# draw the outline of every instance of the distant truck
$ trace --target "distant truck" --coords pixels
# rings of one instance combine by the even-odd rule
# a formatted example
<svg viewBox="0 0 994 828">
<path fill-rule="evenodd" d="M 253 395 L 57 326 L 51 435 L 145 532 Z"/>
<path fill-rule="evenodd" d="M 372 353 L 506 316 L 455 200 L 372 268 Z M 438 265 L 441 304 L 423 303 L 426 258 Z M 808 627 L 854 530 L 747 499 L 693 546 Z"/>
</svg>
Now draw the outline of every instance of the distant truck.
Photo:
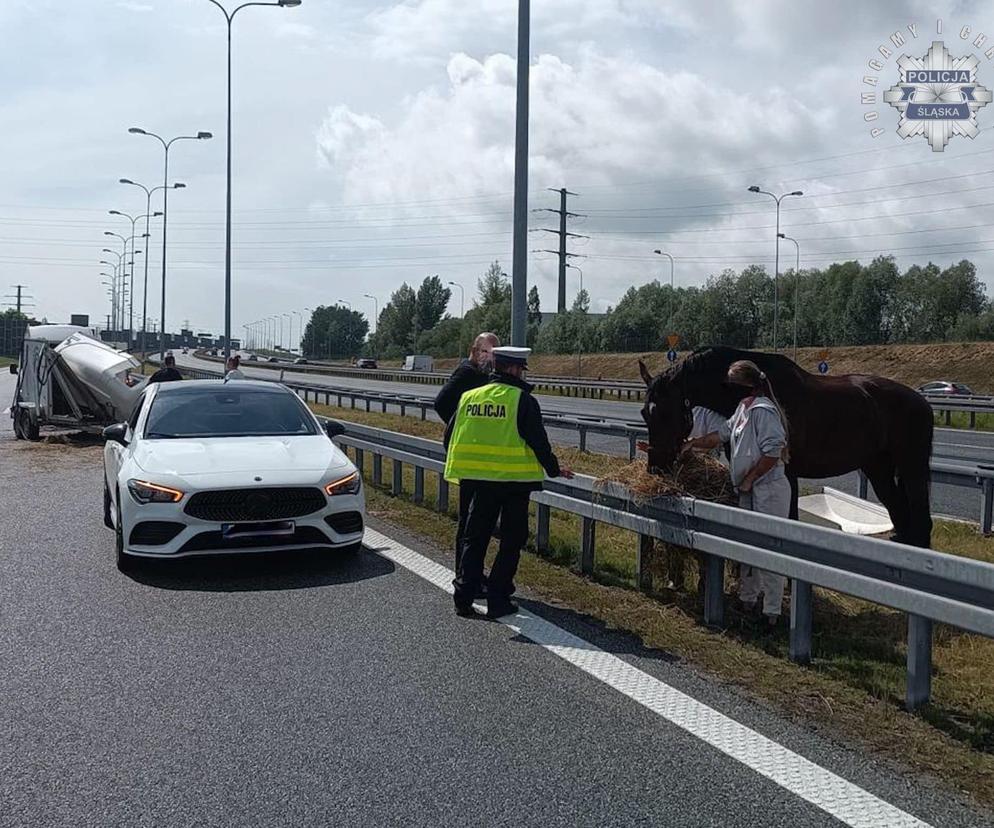
<svg viewBox="0 0 994 828">
<path fill-rule="evenodd" d="M 99 433 L 106 426 L 127 419 L 146 381 L 140 374 L 141 363 L 129 353 L 121 352 L 98 340 L 94 329 L 67 325 L 28 326 L 22 346 L 19 363 L 9 369 L 18 376 L 10 411 L 17 439 L 38 440 L 43 426 L 70 428 Z"/>
<path fill-rule="evenodd" d="M 401 370 L 416 372 L 429 372 L 433 371 L 433 358 L 428 355 L 407 355 Z"/>
</svg>

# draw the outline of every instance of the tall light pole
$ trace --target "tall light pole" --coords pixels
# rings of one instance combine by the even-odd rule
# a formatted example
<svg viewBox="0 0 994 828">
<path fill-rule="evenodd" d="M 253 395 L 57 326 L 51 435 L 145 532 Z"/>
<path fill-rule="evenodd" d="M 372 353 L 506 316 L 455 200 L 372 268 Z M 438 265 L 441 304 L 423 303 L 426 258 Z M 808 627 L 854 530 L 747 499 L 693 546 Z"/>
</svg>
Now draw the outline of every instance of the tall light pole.
<svg viewBox="0 0 994 828">
<path fill-rule="evenodd" d="M 300 343 L 301 355 L 304 356 L 303 343 L 303 332 L 302 321 L 301 319 Z M 309 324 L 311 324 L 313 317 L 313 309 L 306 307 L 302 309 L 303 311 L 310 314 Z M 316 345 L 316 334 L 313 334 L 315 340 Z"/>
<path fill-rule="evenodd" d="M 783 194 L 779 196 L 767 191 L 761 190 L 759 186 L 753 185 L 748 188 L 749 192 L 768 195 L 776 201 L 776 238 L 774 297 L 773 351 L 778 352 L 779 297 L 778 292 L 779 266 L 780 216 L 780 207 L 782 199 L 794 196 L 798 197 L 803 195 L 803 191 L 795 191 Z"/>
<path fill-rule="evenodd" d="M 461 313 L 460 318 L 464 320 L 465 314 L 465 294 L 464 287 L 460 284 L 454 281 L 448 281 L 447 283 L 448 285 L 458 287 L 461 293 Z"/>
<path fill-rule="evenodd" d="M 149 236 L 149 217 L 163 217 L 165 222 L 165 215 L 164 211 L 151 212 L 151 200 L 152 194 L 159 190 L 163 190 L 167 187 L 161 186 L 149 188 L 142 184 L 126 178 L 121 178 L 118 183 L 138 187 L 146 193 L 146 214 L 145 233 Z M 149 263 L 149 255 L 145 256 L 143 292 L 142 321 L 142 330 L 140 350 L 144 355 L 145 351 L 147 326 L 148 267 Z M 150 246 L 147 241 L 146 246 Z"/>
<path fill-rule="evenodd" d="M 276 2 L 248 2 L 238 6 L 229 13 L 218 0 L 208 0 L 220 9 L 226 20 L 227 28 L 227 147 L 226 222 L 225 251 L 225 357 L 230 356 L 231 296 L 231 248 L 232 226 L 232 62 L 232 24 L 234 17 L 240 10 L 249 6 L 273 6 L 290 8 L 300 6 L 302 0 L 276 0 Z"/>
<path fill-rule="evenodd" d="M 120 239 L 124 245 L 124 250 L 120 253 L 108 248 L 105 248 L 101 251 L 118 256 L 118 263 L 115 267 L 115 279 L 118 283 L 123 280 L 126 265 L 125 261 L 126 257 L 126 242 L 125 237 L 109 231 L 105 231 L 103 235 L 116 237 Z M 118 299 L 117 306 L 117 312 L 114 321 L 115 330 L 119 332 L 123 330 L 123 290 L 119 287 L 117 290 Z"/>
<path fill-rule="evenodd" d="M 798 335 L 799 299 L 800 280 L 799 257 L 799 244 L 796 239 L 789 237 L 780 232 L 777 237 L 793 242 L 796 250 L 794 311 L 793 330 L 793 359 L 796 364 L 797 361 Z"/>
<path fill-rule="evenodd" d="M 347 318 L 347 330 L 350 336 L 351 332 L 351 324 L 352 306 L 351 302 L 343 299 L 339 299 L 338 302 L 347 306 L 349 310 L 349 315 Z M 329 335 L 329 359 L 331 358 L 330 353 L 331 344 Z"/>
<path fill-rule="evenodd" d="M 162 144 L 164 151 L 163 208 L 162 281 L 161 291 L 160 326 L 160 362 L 164 360 L 165 350 L 166 322 L 165 308 L 166 298 L 166 258 L 168 199 L 168 171 L 169 151 L 173 143 L 182 140 L 207 140 L 212 138 L 212 132 L 201 131 L 194 135 L 186 135 L 176 136 L 168 140 L 155 133 L 150 132 L 138 127 L 131 127 L 128 133 L 152 137 L 156 139 Z M 184 188 L 185 184 L 177 183 L 172 189 Z"/>
<path fill-rule="evenodd" d="M 518 0 L 515 163 L 513 222 L 512 302 L 511 311 L 511 346 L 527 346 L 527 289 L 528 221 L 528 145 L 530 45 L 530 0 Z"/>
<path fill-rule="evenodd" d="M 288 351 L 292 352 L 292 315 L 288 313 L 282 313 L 282 316 L 288 319 L 287 349 Z"/>
<path fill-rule="evenodd" d="M 673 256 L 667 252 L 657 249 L 653 252 L 658 255 L 665 256 L 669 259 L 671 267 L 671 289 L 675 289 L 675 265 Z"/>
<path fill-rule="evenodd" d="M 302 322 L 303 315 L 300 311 L 292 310 L 290 314 L 295 314 L 299 317 L 298 326 L 298 346 L 297 350 L 303 357 L 302 346 L 302 333 L 303 329 Z M 291 325 L 291 339 L 292 337 L 292 323 Z"/>
</svg>

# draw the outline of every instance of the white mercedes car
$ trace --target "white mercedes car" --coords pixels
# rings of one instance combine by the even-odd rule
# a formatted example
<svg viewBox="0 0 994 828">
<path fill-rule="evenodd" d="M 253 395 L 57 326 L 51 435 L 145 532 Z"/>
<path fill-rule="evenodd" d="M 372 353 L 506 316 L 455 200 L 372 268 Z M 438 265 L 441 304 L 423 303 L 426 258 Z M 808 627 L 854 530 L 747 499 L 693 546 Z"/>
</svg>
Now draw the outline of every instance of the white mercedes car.
<svg viewBox="0 0 994 828">
<path fill-rule="evenodd" d="M 104 429 L 104 521 L 115 532 L 118 567 L 125 571 L 141 558 L 176 558 L 204 555 L 316 548 L 352 553 L 360 547 L 364 528 L 364 495 L 359 471 L 330 438 L 344 432 L 341 424 L 330 421 L 323 427 L 307 406 L 288 388 L 272 382 L 204 380 L 150 384 L 142 393 L 128 421 Z"/>
</svg>

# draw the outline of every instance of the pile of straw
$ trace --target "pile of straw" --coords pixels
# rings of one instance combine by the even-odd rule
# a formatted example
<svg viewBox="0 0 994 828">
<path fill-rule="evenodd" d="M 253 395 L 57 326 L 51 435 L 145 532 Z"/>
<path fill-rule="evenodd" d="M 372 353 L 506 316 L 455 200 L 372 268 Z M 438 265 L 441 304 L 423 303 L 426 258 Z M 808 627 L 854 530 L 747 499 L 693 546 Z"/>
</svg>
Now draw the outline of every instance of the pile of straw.
<svg viewBox="0 0 994 828">
<path fill-rule="evenodd" d="M 664 474 L 650 474 L 645 459 L 638 459 L 617 470 L 601 480 L 622 484 L 631 491 L 634 500 L 641 503 L 660 496 L 685 496 L 730 505 L 737 504 L 728 469 L 719 461 L 710 455 L 698 453 L 687 453 L 677 460 L 672 470 Z"/>
</svg>

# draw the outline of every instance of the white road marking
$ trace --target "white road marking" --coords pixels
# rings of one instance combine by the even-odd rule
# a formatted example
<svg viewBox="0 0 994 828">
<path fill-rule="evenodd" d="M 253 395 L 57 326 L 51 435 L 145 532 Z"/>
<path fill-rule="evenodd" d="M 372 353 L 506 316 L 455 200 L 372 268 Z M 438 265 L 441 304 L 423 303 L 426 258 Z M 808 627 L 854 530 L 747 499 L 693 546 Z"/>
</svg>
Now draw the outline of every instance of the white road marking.
<svg viewBox="0 0 994 828">
<path fill-rule="evenodd" d="M 550 622 L 522 609 L 515 615 L 500 619 L 503 624 L 647 708 L 706 743 L 853 828 L 929 828 L 928 824 L 890 804 L 766 737 Z M 453 572 L 444 566 L 382 534 L 366 528 L 364 544 L 377 553 L 451 594 Z"/>
</svg>

